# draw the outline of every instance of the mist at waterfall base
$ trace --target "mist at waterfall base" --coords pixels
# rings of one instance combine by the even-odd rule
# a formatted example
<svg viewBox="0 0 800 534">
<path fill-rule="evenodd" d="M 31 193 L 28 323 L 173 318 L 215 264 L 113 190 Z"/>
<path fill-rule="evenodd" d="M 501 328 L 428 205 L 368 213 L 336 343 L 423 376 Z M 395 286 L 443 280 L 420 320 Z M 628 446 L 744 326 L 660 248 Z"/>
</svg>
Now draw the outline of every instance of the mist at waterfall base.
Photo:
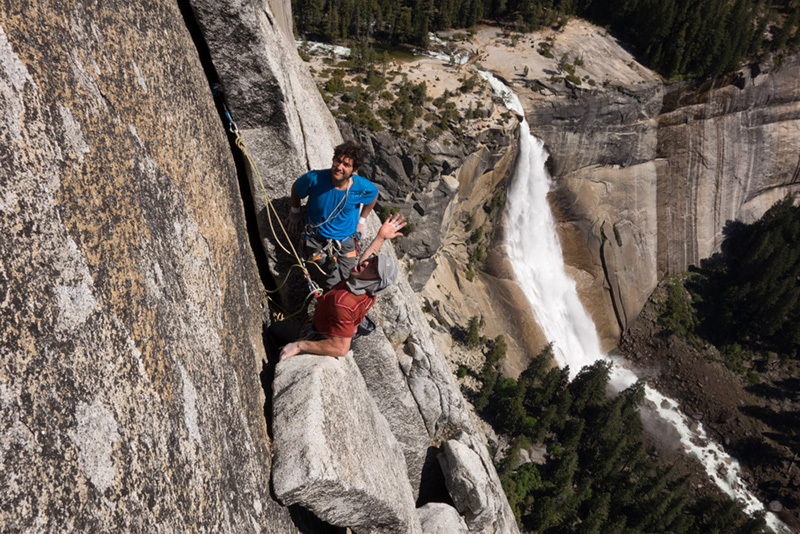
<svg viewBox="0 0 800 534">
<path fill-rule="evenodd" d="M 501 82 L 488 73 L 478 71 L 509 108 L 521 116 L 519 150 L 515 174 L 507 195 L 506 249 L 518 282 L 531 305 L 534 314 L 546 337 L 553 345 L 554 357 L 560 367 L 569 366 L 571 379 L 584 367 L 602 359 L 612 360 L 602 350 L 595 326 L 579 299 L 574 280 L 567 275 L 555 223 L 547 198 L 552 182 L 544 164 L 548 157 L 542 141 L 532 136 L 519 99 Z M 645 385 L 645 397 L 653 412 L 675 431 L 686 454 L 697 458 L 703 465 L 708 476 L 724 493 L 744 504 L 746 512 L 751 515 L 766 509 L 747 489 L 740 476 L 740 464 L 709 438 L 701 424 L 692 425 L 679 408 L 680 404 Z M 610 382 L 612 389 L 620 391 L 636 382 L 637 375 L 615 359 Z M 768 526 L 779 533 L 792 531 L 768 511 L 765 515 Z"/>
</svg>

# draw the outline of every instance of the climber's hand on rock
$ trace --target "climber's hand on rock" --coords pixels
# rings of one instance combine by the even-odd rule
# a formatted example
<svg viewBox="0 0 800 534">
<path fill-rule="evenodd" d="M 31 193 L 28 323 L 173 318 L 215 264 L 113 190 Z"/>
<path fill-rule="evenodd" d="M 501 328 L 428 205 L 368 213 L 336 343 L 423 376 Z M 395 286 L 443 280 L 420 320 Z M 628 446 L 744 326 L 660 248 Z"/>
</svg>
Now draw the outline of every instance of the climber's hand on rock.
<svg viewBox="0 0 800 534">
<path fill-rule="evenodd" d="M 286 345 L 282 348 L 280 355 L 280 361 L 282 361 L 298 354 L 301 352 L 300 347 L 300 342 L 294 342 Z"/>
</svg>

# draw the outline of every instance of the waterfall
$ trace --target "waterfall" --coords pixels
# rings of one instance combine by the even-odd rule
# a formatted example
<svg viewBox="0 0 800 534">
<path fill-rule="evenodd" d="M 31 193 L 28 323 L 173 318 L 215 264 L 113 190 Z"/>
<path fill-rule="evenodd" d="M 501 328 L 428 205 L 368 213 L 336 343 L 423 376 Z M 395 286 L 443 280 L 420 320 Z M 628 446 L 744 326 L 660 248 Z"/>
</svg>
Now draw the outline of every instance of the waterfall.
<svg viewBox="0 0 800 534">
<path fill-rule="evenodd" d="M 594 323 L 578 298 L 575 283 L 566 273 L 555 222 L 546 197 L 552 182 L 544 164 L 548 157 L 542 141 L 532 136 L 519 99 L 501 82 L 488 73 L 479 71 L 480 75 L 490 83 L 496 95 L 501 97 L 508 108 L 521 115 L 519 152 L 515 174 L 507 195 L 506 245 L 508 255 L 518 281 L 530 304 L 537 322 L 553 346 L 554 355 L 560 368 L 569 365 L 571 379 L 584 367 L 608 356 L 602 352 Z M 708 476 L 725 493 L 743 504 L 748 514 L 764 511 L 764 506 L 749 492 L 741 479 L 739 463 L 708 437 L 701 423 L 692 430 L 689 420 L 680 410 L 677 402 L 646 385 L 645 397 L 654 407 L 652 411 L 677 430 L 685 452 L 701 461 Z M 611 371 L 611 386 L 619 390 L 633 384 L 639 377 L 615 361 Z M 792 532 L 773 513 L 766 513 L 767 525 L 777 533 Z"/>
</svg>

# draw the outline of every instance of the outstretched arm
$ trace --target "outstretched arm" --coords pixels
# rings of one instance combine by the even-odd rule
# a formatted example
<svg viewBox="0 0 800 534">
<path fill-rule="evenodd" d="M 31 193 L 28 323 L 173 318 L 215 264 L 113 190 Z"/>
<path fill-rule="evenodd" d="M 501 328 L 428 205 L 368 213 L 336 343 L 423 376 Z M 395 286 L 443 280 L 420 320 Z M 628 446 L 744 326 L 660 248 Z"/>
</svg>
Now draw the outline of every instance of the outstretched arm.
<svg viewBox="0 0 800 534">
<path fill-rule="evenodd" d="M 280 361 L 301 353 L 307 353 L 328 356 L 341 357 L 346 356 L 350 348 L 351 342 L 351 338 L 339 337 L 332 336 L 319 341 L 315 341 L 301 340 L 285 345 L 281 351 L 280 356 Z"/>
<path fill-rule="evenodd" d="M 359 262 L 373 254 L 377 254 L 385 241 L 390 240 L 402 234 L 401 229 L 407 225 L 404 215 L 396 214 L 392 214 L 383 224 L 379 230 L 377 235 L 363 253 Z"/>
</svg>

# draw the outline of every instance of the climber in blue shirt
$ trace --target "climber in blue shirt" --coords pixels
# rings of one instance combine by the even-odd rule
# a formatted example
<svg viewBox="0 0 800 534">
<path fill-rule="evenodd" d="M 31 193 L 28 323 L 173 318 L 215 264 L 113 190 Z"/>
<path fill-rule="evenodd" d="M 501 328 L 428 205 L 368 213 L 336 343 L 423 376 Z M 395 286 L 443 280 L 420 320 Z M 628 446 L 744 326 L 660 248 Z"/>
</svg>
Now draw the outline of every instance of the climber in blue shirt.
<svg viewBox="0 0 800 534">
<path fill-rule="evenodd" d="M 364 151 L 359 145 L 349 140 L 335 148 L 331 169 L 312 170 L 298 178 L 292 186 L 290 212 L 288 222 L 289 230 L 296 233 L 303 225 L 303 216 L 301 208 L 301 199 L 308 197 L 305 231 L 304 254 L 307 260 L 315 263 L 320 268 L 310 267 L 309 272 L 326 290 L 349 276 L 350 271 L 356 265 L 360 237 L 363 233 L 365 220 L 376 204 L 378 188 L 368 180 L 356 174 L 364 160 Z"/>
</svg>

